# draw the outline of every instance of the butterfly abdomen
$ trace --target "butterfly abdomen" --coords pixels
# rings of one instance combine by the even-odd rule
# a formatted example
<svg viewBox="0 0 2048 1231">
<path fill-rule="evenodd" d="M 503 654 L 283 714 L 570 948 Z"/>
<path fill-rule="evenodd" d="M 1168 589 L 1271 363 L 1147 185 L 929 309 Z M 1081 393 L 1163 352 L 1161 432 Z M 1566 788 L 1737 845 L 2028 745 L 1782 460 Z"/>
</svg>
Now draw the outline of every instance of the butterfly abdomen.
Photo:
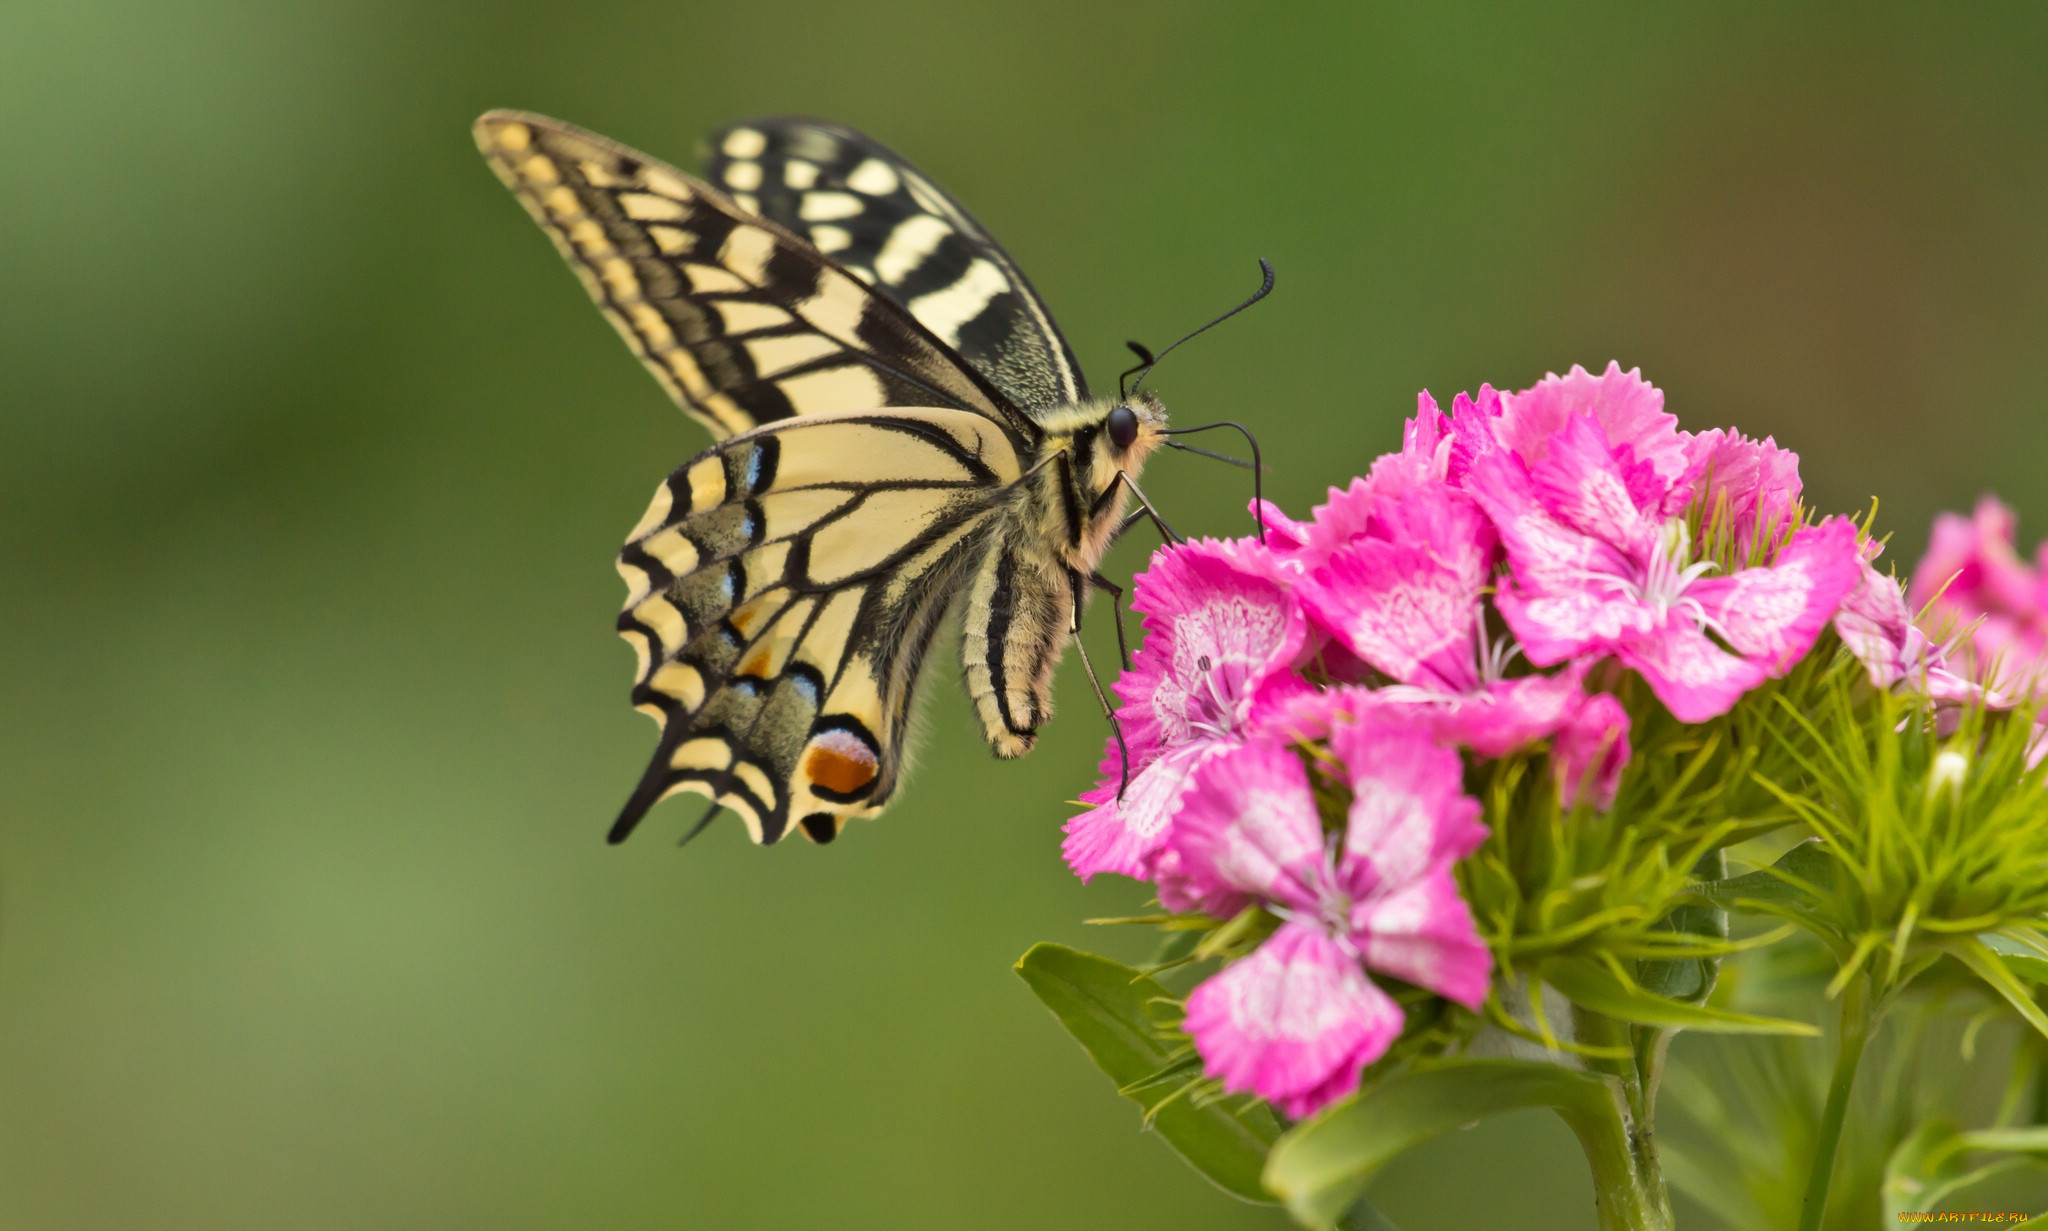
<svg viewBox="0 0 2048 1231">
<path fill-rule="evenodd" d="M 1072 587 L 1057 559 L 1039 547 L 1014 517 L 999 524 L 965 598 L 962 650 L 965 683 L 995 753 L 1004 758 L 1020 757 L 1032 749 L 1037 728 L 1051 716 L 1051 678 L 1068 633 Z"/>
</svg>

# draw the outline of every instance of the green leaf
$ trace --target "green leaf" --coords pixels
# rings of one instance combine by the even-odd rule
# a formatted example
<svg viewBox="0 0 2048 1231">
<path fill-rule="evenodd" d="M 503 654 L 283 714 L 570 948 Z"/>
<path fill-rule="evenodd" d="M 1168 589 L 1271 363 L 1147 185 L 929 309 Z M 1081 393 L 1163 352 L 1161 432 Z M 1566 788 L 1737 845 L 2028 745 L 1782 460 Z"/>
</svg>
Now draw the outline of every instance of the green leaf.
<svg viewBox="0 0 2048 1231">
<path fill-rule="evenodd" d="M 1700 1005 L 1710 998 L 1722 964 L 1717 956 L 1691 958 L 1638 961 L 1635 974 L 1636 982 L 1645 990 L 1686 1004 Z M 1727 909 L 1713 904 L 1692 903 L 1678 907 L 1657 925 L 1657 929 L 1726 942 L 1729 933 Z M 1725 853 L 1717 849 L 1700 858 L 1693 871 L 1705 882 L 1717 881 L 1725 870 Z"/>
<path fill-rule="evenodd" d="M 1990 1129 L 1963 1132 L 1959 1136 L 1963 1146 L 1969 1149 L 1990 1151 L 2036 1153 L 2048 1152 L 2048 1126 L 2037 1125 L 2026 1127 Z"/>
<path fill-rule="evenodd" d="M 1585 1142 L 1592 1133 L 1606 1148 L 1599 1153 L 1627 1159 L 1627 1143 L 1618 1108 L 1618 1088 L 1607 1079 L 1557 1065 L 1515 1060 L 1459 1060 L 1391 1076 L 1290 1131 L 1273 1150 L 1264 1173 L 1267 1187 L 1280 1196 L 1296 1219 L 1319 1231 L 1337 1228 L 1377 1170 L 1409 1148 L 1484 1117 L 1535 1106 L 1559 1109 Z M 1371 1226 L 1350 1216 L 1349 1226 Z"/>
<path fill-rule="evenodd" d="M 2044 958 L 2038 950 L 2018 940 L 1992 932 L 1977 934 L 1976 940 L 1998 955 L 2003 964 L 2017 977 L 2035 983 L 2048 983 L 2048 958 Z"/>
<path fill-rule="evenodd" d="M 1127 966 L 1056 944 L 1038 944 L 1015 965 L 1018 973 L 1109 1077 L 1146 1111 L 1151 1127 L 1200 1172 L 1223 1190 L 1250 1202 L 1273 1202 L 1260 1179 L 1269 1148 L 1280 1135 L 1279 1125 L 1265 1105 L 1238 1100 L 1198 1102 L 1179 1092 L 1185 1083 L 1148 1081 L 1181 1059 L 1176 1043 L 1163 1039 L 1147 1008 L 1157 1000 L 1174 999 L 1165 987 Z"/>
<path fill-rule="evenodd" d="M 1950 1122 L 1936 1119 L 1922 1124 L 1895 1149 L 1887 1162 L 1881 1188 L 1885 1224 L 1900 1223 L 1907 1211 L 1933 1211 L 1946 1199 L 1968 1187 L 2027 1164 L 2024 1158 L 2003 1159 L 1974 1169 L 1966 1169 L 1962 1158 L 1969 1149 L 2001 1149 L 1995 1145 L 1980 1145 L 1976 1139 L 2023 1135 L 2041 1130 L 1988 1130 L 1977 1133 L 1960 1133 Z M 2042 1148 L 2038 1146 L 2018 1146 L 2022 1149 Z"/>
<path fill-rule="evenodd" d="M 2017 978 L 2008 964 L 2011 960 L 1994 951 L 1973 937 L 1955 937 L 1942 944 L 1941 948 L 1959 960 L 2008 1001 L 2029 1024 L 2048 1037 L 2048 1016 L 2034 999 L 2031 989 Z"/>
<path fill-rule="evenodd" d="M 1364 1198 L 1360 1198 L 1336 1223 L 1336 1231 L 1398 1231 L 1397 1227 L 1383 1214 Z"/>
<path fill-rule="evenodd" d="M 1703 881 L 1697 887 L 1698 891 L 1715 903 L 1731 905 L 1744 901 L 1778 903 L 1807 908 L 1815 903 L 1817 893 L 1825 893 L 1832 885 L 1834 872 L 1833 861 L 1818 839 L 1808 839 L 1795 845 L 1768 868 L 1725 880 Z"/>
<path fill-rule="evenodd" d="M 1785 1019 L 1749 1015 L 1674 1000 L 1638 987 L 1630 988 L 1605 967 L 1586 959 L 1554 958 L 1539 964 L 1538 975 L 1580 1006 L 1622 1020 L 1644 1025 L 1674 1027 L 1721 1033 L 1774 1034 L 1819 1037 L 1822 1032 L 1812 1024 Z"/>
</svg>

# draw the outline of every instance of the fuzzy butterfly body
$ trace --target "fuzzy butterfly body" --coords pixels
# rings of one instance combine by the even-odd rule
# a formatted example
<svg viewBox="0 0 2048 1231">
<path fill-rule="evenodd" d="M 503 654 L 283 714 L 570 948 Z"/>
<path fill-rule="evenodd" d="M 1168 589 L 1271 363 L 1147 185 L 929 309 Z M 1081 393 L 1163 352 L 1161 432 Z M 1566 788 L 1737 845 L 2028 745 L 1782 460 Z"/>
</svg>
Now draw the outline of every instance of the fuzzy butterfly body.
<svg viewBox="0 0 2048 1231">
<path fill-rule="evenodd" d="M 492 111 L 474 129 L 485 158 L 552 238 L 605 315 L 671 396 L 718 440 L 666 479 L 618 559 L 630 592 L 618 628 L 641 656 L 633 701 L 663 725 L 655 756 L 611 832 L 620 841 L 663 796 L 691 792 L 738 813 L 757 842 L 775 842 L 793 829 L 827 842 L 850 817 L 877 813 L 900 784 L 910 704 L 927 651 L 949 610 L 962 612 L 964 682 L 996 754 L 1023 756 L 1051 710 L 1050 681 L 1146 456 L 1163 441 L 1164 410 L 1145 394 L 1119 403 L 1092 399 L 1065 340 L 1013 261 L 962 208 L 894 154 L 852 130 L 808 120 L 764 120 L 716 133 L 705 182 L 584 130 L 533 114 Z"/>
</svg>

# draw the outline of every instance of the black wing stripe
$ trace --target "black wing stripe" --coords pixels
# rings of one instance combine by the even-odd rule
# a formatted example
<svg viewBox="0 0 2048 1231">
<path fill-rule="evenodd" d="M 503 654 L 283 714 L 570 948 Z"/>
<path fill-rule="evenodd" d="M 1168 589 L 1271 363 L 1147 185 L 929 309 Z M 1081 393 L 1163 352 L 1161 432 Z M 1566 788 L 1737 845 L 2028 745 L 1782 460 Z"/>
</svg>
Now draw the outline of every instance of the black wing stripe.
<svg viewBox="0 0 2048 1231">
<path fill-rule="evenodd" d="M 733 126 L 714 136 L 706 177 L 743 196 L 757 212 L 802 236 L 918 320 L 1020 406 L 1035 412 L 1084 401 L 1089 392 L 1072 352 L 1043 303 L 1014 261 L 965 209 L 897 155 L 861 133 L 810 119 L 766 119 Z"/>
<path fill-rule="evenodd" d="M 637 152 L 557 121 L 521 113 L 493 112 L 478 121 L 475 134 L 490 164 L 552 238 L 600 308 L 670 395 L 721 437 L 800 414 L 890 406 L 942 406 L 971 410 L 1002 424 L 1021 444 L 1036 439 L 1035 424 L 899 305 L 879 296 L 782 227 L 748 213 L 725 194 Z"/>
</svg>

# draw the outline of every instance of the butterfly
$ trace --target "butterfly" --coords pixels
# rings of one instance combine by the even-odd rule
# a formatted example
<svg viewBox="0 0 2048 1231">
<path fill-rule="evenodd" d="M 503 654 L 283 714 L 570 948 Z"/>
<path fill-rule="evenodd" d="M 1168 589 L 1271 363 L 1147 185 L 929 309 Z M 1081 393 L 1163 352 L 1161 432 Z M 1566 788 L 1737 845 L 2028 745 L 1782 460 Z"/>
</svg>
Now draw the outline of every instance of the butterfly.
<svg viewBox="0 0 2048 1231">
<path fill-rule="evenodd" d="M 1024 756 L 1051 711 L 1051 676 L 1094 587 L 1121 594 L 1096 571 L 1133 498 L 1150 508 L 1135 478 L 1168 433 L 1165 411 L 1150 393 L 1094 398 L 1066 341 L 1016 263 L 958 203 L 869 136 L 807 118 L 746 121 L 714 133 L 703 180 L 561 120 L 496 110 L 479 118 L 473 132 L 488 163 L 553 240 L 602 312 L 671 397 L 717 441 L 665 480 L 617 560 L 629 589 L 618 630 L 640 655 L 632 701 L 662 725 L 656 752 L 609 834 L 621 842 L 662 797 L 696 793 L 736 813 L 757 843 L 774 843 L 796 828 L 818 843 L 832 841 L 849 818 L 877 814 L 901 783 L 910 704 L 928 651 L 949 610 L 961 611 L 964 682 L 987 739 L 998 757 Z"/>
</svg>

